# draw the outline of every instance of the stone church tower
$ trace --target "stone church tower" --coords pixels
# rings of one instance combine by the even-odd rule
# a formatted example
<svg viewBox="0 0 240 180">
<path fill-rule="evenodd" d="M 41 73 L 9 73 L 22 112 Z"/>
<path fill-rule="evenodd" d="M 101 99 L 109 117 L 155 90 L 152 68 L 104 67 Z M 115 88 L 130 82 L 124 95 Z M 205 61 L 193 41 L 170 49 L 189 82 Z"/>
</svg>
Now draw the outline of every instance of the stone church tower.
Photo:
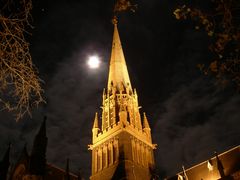
<svg viewBox="0 0 240 180">
<path fill-rule="evenodd" d="M 92 132 L 92 145 L 89 146 L 92 151 L 92 174 L 90 178 L 92 180 L 126 179 L 131 180 L 146 180 L 151 179 L 151 171 L 154 167 L 154 156 L 153 151 L 156 145 L 152 144 L 151 130 L 145 113 L 141 117 L 139 110 L 140 108 L 138 104 L 138 96 L 135 88 L 133 91 L 130 81 L 118 31 L 116 18 L 113 18 L 114 30 L 110 62 L 108 82 L 107 89 L 103 91 L 103 99 L 101 119 L 101 126 L 99 126 L 99 118 L 96 112 Z"/>
</svg>

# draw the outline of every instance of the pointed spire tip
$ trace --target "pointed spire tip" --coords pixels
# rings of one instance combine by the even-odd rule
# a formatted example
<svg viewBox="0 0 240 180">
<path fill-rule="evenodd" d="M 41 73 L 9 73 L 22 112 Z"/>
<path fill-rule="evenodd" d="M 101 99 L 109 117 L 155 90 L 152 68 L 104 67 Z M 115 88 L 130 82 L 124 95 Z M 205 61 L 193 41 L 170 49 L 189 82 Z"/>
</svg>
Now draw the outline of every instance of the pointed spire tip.
<svg viewBox="0 0 240 180">
<path fill-rule="evenodd" d="M 143 113 L 144 119 L 143 121 L 145 122 L 143 122 L 144 128 L 150 129 L 149 123 L 145 112 Z"/>
<path fill-rule="evenodd" d="M 98 113 L 96 111 L 94 121 L 93 128 L 98 128 Z"/>
<path fill-rule="evenodd" d="M 108 83 L 108 90 L 113 90 L 114 87 L 115 89 L 115 90 L 120 92 L 121 91 L 127 89 L 128 89 L 129 92 L 133 90 L 132 89 L 128 72 L 123 51 L 117 26 L 117 18 L 115 15 L 112 20 L 112 21 L 114 25 L 113 39 L 112 44 L 112 49 L 111 53 L 109 70 Z"/>
<path fill-rule="evenodd" d="M 113 25 L 117 25 L 118 21 L 117 20 L 117 16 L 114 16 L 112 20 Z"/>
</svg>

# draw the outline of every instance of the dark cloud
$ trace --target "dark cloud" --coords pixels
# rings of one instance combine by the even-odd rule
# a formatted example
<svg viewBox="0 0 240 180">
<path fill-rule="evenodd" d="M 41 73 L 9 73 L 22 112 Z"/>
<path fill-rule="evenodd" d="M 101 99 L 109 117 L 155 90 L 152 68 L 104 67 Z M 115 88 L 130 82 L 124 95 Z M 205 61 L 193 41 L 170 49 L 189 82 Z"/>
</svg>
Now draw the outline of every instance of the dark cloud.
<svg viewBox="0 0 240 180">
<path fill-rule="evenodd" d="M 71 159 L 73 169 L 77 170 L 79 168 L 90 169 L 91 152 L 87 150 L 88 146 L 91 142 L 91 130 L 94 116 L 96 111 L 99 111 L 99 107 L 101 104 L 101 100 L 103 89 L 106 83 L 107 69 L 106 64 L 103 62 L 100 69 L 94 70 L 87 67 L 86 63 L 85 50 L 81 49 L 78 53 L 73 53 L 73 56 L 65 61 L 65 63 L 61 63 L 58 68 L 56 73 L 49 84 L 47 89 L 47 93 L 48 104 L 46 109 L 48 118 L 48 135 L 49 139 L 48 152 L 49 161 L 55 164 L 61 165 L 65 163 L 67 157 Z M 58 158 L 63 157 L 65 158 Z"/>
<path fill-rule="evenodd" d="M 187 167 L 200 162 L 214 155 L 213 151 L 222 152 L 231 147 L 238 145 L 240 136 L 240 127 L 236 126 L 239 121 L 240 111 L 239 113 L 240 97 L 238 94 L 229 96 L 224 92 L 218 90 L 217 87 L 207 83 L 201 79 L 198 79 L 186 86 L 180 88 L 161 105 L 165 109 L 158 113 L 157 123 L 153 129 L 154 138 L 158 146 L 158 150 L 156 150 L 156 161 L 159 167 L 167 172 L 168 176 L 181 170 L 181 165 L 185 165 Z"/>
</svg>

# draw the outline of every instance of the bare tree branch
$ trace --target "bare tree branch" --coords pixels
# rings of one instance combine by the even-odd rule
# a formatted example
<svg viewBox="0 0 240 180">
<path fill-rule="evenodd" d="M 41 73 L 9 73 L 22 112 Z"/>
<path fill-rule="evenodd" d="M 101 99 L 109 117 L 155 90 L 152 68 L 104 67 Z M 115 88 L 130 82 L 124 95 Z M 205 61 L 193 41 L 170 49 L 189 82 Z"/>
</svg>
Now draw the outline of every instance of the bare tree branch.
<svg viewBox="0 0 240 180">
<path fill-rule="evenodd" d="M 29 44 L 25 38 L 25 34 L 27 33 L 26 28 L 31 26 L 29 22 L 30 14 L 32 8 L 32 4 L 31 0 L 20 0 L 20 8 L 14 9 L 17 11 L 10 12 L 11 8 L 17 8 L 10 5 L 12 5 L 10 1 L 6 1 L 6 4 L 0 12 L 0 102 L 3 108 L 4 109 L 15 112 L 17 121 L 21 118 L 27 113 L 30 115 L 31 109 L 33 107 L 44 101 L 42 97 L 43 91 L 41 87 L 41 80 L 38 76 L 38 72 L 32 61 L 29 49 Z"/>
<path fill-rule="evenodd" d="M 239 57 L 240 49 L 240 25 L 239 21 L 240 17 L 240 1 L 236 0 L 210 0 L 213 4 L 213 9 L 207 12 L 203 11 L 198 8 L 191 7 L 184 5 L 177 8 L 174 12 L 176 19 L 182 20 L 189 19 L 193 20 L 196 24 L 195 29 L 204 29 L 211 40 L 211 44 L 209 45 L 209 49 L 212 53 L 214 55 L 214 59 L 210 60 L 209 65 L 199 64 L 198 67 L 206 74 L 211 74 L 215 76 L 218 82 L 224 85 L 231 82 L 240 90 L 240 61 Z"/>
</svg>

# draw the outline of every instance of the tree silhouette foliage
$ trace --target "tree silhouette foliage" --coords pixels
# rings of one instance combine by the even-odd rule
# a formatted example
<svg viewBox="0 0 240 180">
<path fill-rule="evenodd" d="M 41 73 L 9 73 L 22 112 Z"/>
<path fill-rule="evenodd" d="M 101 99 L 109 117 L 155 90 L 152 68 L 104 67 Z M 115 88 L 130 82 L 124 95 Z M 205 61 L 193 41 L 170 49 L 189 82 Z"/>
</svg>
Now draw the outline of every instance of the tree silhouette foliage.
<svg viewBox="0 0 240 180">
<path fill-rule="evenodd" d="M 114 12 L 115 15 L 120 12 L 128 11 L 135 12 L 137 7 L 137 5 L 132 3 L 130 0 L 116 0 L 116 1 L 113 12 Z"/>
<path fill-rule="evenodd" d="M 20 0 L 18 1 L 4 0 L 1 2 L 0 17 L 0 101 L 2 109 L 13 111 L 16 115 L 16 121 L 23 117 L 23 115 L 27 113 L 30 114 L 31 108 L 36 105 L 43 101 L 42 94 L 41 81 L 38 75 L 38 71 L 32 62 L 32 60 L 29 49 L 29 44 L 26 39 L 26 35 L 29 34 L 27 30 L 32 28 L 28 20 L 31 19 L 31 14 L 32 4 L 31 0 Z"/>
<path fill-rule="evenodd" d="M 240 91 L 240 62 L 239 58 L 240 46 L 240 0 L 208 0 L 210 5 L 208 10 L 204 10 L 186 5 L 183 5 L 176 9 L 175 8 L 174 14 L 177 20 L 182 20 L 191 19 L 195 24 L 195 29 L 198 30 L 203 29 L 206 33 L 210 39 L 209 49 L 212 54 L 213 59 L 210 60 L 209 64 L 198 64 L 198 66 L 202 72 L 207 75 L 211 74 L 216 78 L 217 82 L 225 86 L 227 83 L 232 82 Z"/>
</svg>

